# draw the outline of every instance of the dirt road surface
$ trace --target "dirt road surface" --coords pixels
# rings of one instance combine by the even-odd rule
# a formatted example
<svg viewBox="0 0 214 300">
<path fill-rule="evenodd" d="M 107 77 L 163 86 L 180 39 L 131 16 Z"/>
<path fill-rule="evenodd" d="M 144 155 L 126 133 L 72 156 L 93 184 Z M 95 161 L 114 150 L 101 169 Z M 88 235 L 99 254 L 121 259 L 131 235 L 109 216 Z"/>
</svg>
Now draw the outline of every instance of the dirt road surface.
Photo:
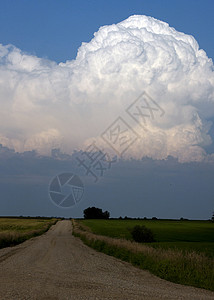
<svg viewBox="0 0 214 300">
<path fill-rule="evenodd" d="M 117 259 L 98 252 L 84 245 L 79 239 L 72 236 L 72 226 L 70 221 L 65 220 L 59 222 L 55 225 L 45 234 L 27 241 L 15 247 L 6 248 L 0 250 L 0 299 L 6 300 L 33 299 L 43 300 L 44 299 L 76 299 L 74 300 L 85 299 L 101 300 L 108 299 L 124 300 L 141 299 L 203 299 L 214 299 L 214 293 L 206 290 L 170 283 L 155 276 L 146 271 L 141 270 Z"/>
</svg>

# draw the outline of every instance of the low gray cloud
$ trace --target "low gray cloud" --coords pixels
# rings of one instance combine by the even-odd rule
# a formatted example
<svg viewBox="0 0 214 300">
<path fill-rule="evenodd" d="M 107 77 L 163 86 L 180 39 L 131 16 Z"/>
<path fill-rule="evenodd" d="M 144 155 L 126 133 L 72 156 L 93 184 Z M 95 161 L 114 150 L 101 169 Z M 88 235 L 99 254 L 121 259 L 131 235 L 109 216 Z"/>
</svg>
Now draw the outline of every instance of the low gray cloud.
<svg viewBox="0 0 214 300">
<path fill-rule="evenodd" d="M 95 183 L 92 175 L 85 172 L 84 168 L 78 165 L 74 156 L 67 156 L 57 150 L 53 151 L 53 157 L 38 156 L 35 152 L 29 152 L 17 153 L 5 147 L 0 147 L 0 166 L 1 215 L 50 216 L 82 217 L 84 209 L 90 206 L 95 206 L 110 211 L 112 217 L 126 216 L 135 217 L 141 217 L 178 218 L 182 217 L 196 219 L 206 219 L 210 218 L 213 210 L 213 186 L 214 170 L 213 165 L 200 162 L 185 163 L 181 164 L 174 157 L 169 157 L 165 160 L 154 160 L 149 158 L 145 158 L 141 160 L 119 160 Z M 82 199 L 77 204 L 65 209 L 60 208 L 54 205 L 49 196 L 49 185 L 55 176 L 62 173 L 70 173 L 77 174 L 83 182 L 85 191 Z"/>
</svg>

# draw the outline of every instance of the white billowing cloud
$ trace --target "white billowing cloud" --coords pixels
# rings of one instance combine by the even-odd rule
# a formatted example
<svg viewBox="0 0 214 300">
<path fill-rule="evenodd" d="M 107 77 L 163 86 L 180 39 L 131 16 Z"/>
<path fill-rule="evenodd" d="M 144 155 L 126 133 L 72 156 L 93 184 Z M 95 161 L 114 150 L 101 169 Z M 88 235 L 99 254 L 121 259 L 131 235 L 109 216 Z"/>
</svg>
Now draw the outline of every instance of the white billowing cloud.
<svg viewBox="0 0 214 300">
<path fill-rule="evenodd" d="M 210 124 L 209 120 L 214 118 L 214 70 L 212 60 L 208 58 L 205 52 L 201 50 L 193 37 L 177 31 L 166 23 L 148 16 L 132 16 L 120 23 L 101 27 L 89 43 L 83 43 L 79 49 L 75 60 L 59 64 L 27 54 L 11 45 L 6 46 L 0 45 L 0 143 L 17 151 L 22 151 L 34 149 L 43 154 L 48 154 L 53 147 L 60 147 L 65 153 L 71 153 L 76 149 L 84 148 L 94 139 L 101 148 L 110 149 L 100 136 L 114 121 L 120 115 L 140 137 L 124 154 L 124 157 L 140 158 L 146 155 L 155 159 L 163 159 L 170 155 L 176 157 L 181 161 L 200 161 L 205 159 L 206 155 L 205 147 L 213 142 L 209 134 Z M 126 113 L 126 109 L 144 90 L 165 112 L 163 117 L 147 118 L 146 131 Z"/>
<path fill-rule="evenodd" d="M 29 150 L 29 151 L 33 149 L 37 149 L 38 152 L 45 155 L 51 149 L 57 148 L 60 147 L 61 143 L 60 144 L 61 138 L 59 132 L 55 129 L 49 129 L 49 130 L 36 134 L 27 139 L 27 140 L 25 143 L 25 150 Z"/>
</svg>

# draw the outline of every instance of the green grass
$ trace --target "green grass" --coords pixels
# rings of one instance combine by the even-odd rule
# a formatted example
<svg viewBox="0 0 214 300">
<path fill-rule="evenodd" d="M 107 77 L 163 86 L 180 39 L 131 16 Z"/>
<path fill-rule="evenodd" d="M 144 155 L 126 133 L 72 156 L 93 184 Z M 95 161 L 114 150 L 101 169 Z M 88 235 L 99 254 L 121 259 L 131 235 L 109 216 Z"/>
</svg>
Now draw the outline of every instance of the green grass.
<svg viewBox="0 0 214 300">
<path fill-rule="evenodd" d="M 197 252 L 202 252 L 210 257 L 214 257 L 214 223 L 207 221 L 191 221 L 157 220 L 81 220 L 80 222 L 91 229 L 92 232 L 96 234 L 101 235 L 107 236 L 115 238 L 122 238 L 126 239 L 131 240 L 131 235 L 129 229 L 137 225 L 144 225 L 152 230 L 155 236 L 157 242 L 148 244 L 153 247 L 156 248 L 170 249 L 169 248 L 182 250 L 187 251 L 193 250 Z"/>
<path fill-rule="evenodd" d="M 30 218 L 0 218 L 0 248 L 17 245 L 18 244 L 30 238 L 41 234 L 45 232 L 49 229 L 51 225 L 55 224 L 58 221 L 55 219 L 48 219 L 34 218 L 36 219 Z"/>
<path fill-rule="evenodd" d="M 74 228 L 73 234 L 81 238 L 85 244 L 97 250 L 116 257 L 131 263 L 136 266 L 145 269 L 162 278 L 176 283 L 198 287 L 214 291 L 214 261 L 213 257 L 214 235 L 213 237 L 214 224 L 207 221 L 180 221 L 158 220 L 77 220 L 73 220 Z M 129 228 L 133 227 L 138 224 L 147 226 L 152 229 L 156 236 L 158 242 L 152 243 L 136 243 L 131 240 Z"/>
</svg>

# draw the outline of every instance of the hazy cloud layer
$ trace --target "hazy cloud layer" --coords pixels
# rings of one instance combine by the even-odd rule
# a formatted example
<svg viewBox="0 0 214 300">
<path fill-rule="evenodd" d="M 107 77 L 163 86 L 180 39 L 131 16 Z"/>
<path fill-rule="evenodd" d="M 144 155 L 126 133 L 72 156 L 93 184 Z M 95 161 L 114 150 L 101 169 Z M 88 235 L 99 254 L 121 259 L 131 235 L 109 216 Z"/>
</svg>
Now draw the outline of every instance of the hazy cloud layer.
<svg viewBox="0 0 214 300">
<path fill-rule="evenodd" d="M 165 160 L 154 160 L 146 158 L 140 160 L 120 160 L 111 167 L 97 183 L 94 183 L 94 178 L 90 174 L 86 175 L 85 170 L 81 167 L 76 168 L 77 163 L 74 157 L 63 157 L 59 159 L 52 157 L 39 156 L 32 152 L 16 153 L 5 147 L 0 147 L 0 167 L 1 216 L 7 215 L 42 216 L 62 216 L 75 218 L 83 216 L 83 210 L 90 206 L 100 207 L 104 210 L 110 211 L 112 217 L 127 216 L 138 217 L 179 218 L 181 217 L 195 219 L 207 219 L 211 217 L 213 209 L 213 186 L 214 170 L 213 165 L 201 162 L 179 163 L 171 157 Z M 49 185 L 55 176 L 62 173 L 74 173 L 81 177 L 85 191 L 82 200 L 68 209 L 63 209 L 55 206 L 49 197 Z"/>
<path fill-rule="evenodd" d="M 11 45 L 4 46 L 0 44 L 0 143 L 19 152 L 35 150 L 42 154 L 48 154 L 52 148 L 61 148 L 64 152 L 72 154 L 73 150 L 83 148 L 94 139 L 101 148 L 110 148 L 100 136 L 115 120 L 120 115 L 140 137 L 125 153 L 125 157 L 141 158 L 147 156 L 156 159 L 163 159 L 170 155 L 182 162 L 187 161 L 201 161 L 208 158 L 204 148 L 213 142 L 209 134 L 211 121 L 214 117 L 214 69 L 212 61 L 198 45 L 193 37 L 177 31 L 166 23 L 147 16 L 131 16 L 126 20 L 117 24 L 101 27 L 89 43 L 83 43 L 79 49 L 75 60 L 59 64 L 27 54 Z M 160 118 L 158 113 L 154 118 L 147 118 L 146 128 L 142 127 L 127 114 L 126 109 L 144 90 L 166 113 Z M 213 154 L 208 159 L 212 160 Z"/>
</svg>

